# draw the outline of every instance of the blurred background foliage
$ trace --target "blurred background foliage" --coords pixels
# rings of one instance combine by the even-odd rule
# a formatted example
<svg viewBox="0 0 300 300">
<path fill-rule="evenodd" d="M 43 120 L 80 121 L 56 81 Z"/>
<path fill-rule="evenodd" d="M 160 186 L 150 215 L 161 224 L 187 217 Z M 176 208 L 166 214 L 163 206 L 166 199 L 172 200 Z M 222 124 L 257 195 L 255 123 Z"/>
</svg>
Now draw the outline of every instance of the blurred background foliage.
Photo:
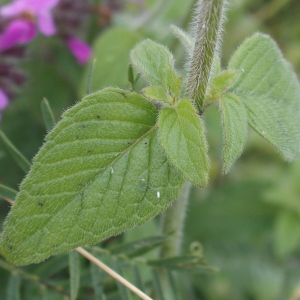
<svg viewBox="0 0 300 300">
<path fill-rule="evenodd" d="M 202 251 L 209 267 L 180 270 L 172 268 L 171 278 L 177 293 L 165 295 L 165 299 L 244 300 L 300 300 L 300 160 L 287 164 L 259 137 L 249 130 L 249 137 L 245 151 L 230 173 L 224 177 L 221 176 L 222 129 L 216 107 L 210 107 L 205 113 L 212 164 L 210 185 L 203 189 L 193 188 L 186 218 L 182 253 L 188 254 L 195 245 Z M 173 24 L 188 29 L 194 0 L 148 0 L 143 3 L 124 1 L 97 1 L 93 4 L 101 8 L 87 20 L 83 35 L 93 46 L 95 59 L 91 87 L 93 91 L 109 86 L 129 87 L 127 76 L 129 52 L 136 43 L 148 37 L 168 46 L 175 55 L 178 71 L 183 73 L 185 55 L 182 47 L 172 35 L 168 25 Z M 65 109 L 81 99 L 86 92 L 88 76 L 93 60 L 85 67 L 79 66 L 62 43 L 57 38 L 40 36 L 30 44 L 26 58 L 22 63 L 28 81 L 3 113 L 0 127 L 24 155 L 31 159 L 38 150 L 46 133 L 40 108 L 41 101 L 45 96 L 53 108 L 56 121 Z M 300 73 L 300 24 L 299 20 L 300 0 L 231 0 L 224 36 L 222 65 L 225 66 L 232 53 L 245 37 L 259 31 L 269 34 L 277 41 L 285 56 L 293 65 L 299 77 Z M 22 268 L 15 268 L 0 258 L 0 299 L 69 299 L 69 287 L 68 254 L 54 256 L 43 263 Z M 162 299 L 158 290 L 151 291 L 151 287 L 157 278 L 157 270 L 149 266 L 157 254 L 157 249 L 146 254 L 139 253 L 127 258 L 124 248 L 119 251 L 122 255 L 114 254 L 111 248 L 159 234 L 159 217 L 142 226 L 128 231 L 124 234 L 100 243 L 101 248 L 91 246 L 89 250 L 134 282 L 140 282 L 144 290 L 157 299 Z M 100 299 L 104 289 L 107 299 L 137 299 L 126 293 L 120 294 L 114 281 L 80 257 L 81 275 L 78 299 Z M 0 141 L 0 182 L 16 189 L 25 174 L 15 163 L 4 146 Z M 10 206 L 4 201 L 0 201 L 0 218 L 2 223 Z M 160 245 L 164 240 L 152 243 L 153 248 Z"/>
</svg>

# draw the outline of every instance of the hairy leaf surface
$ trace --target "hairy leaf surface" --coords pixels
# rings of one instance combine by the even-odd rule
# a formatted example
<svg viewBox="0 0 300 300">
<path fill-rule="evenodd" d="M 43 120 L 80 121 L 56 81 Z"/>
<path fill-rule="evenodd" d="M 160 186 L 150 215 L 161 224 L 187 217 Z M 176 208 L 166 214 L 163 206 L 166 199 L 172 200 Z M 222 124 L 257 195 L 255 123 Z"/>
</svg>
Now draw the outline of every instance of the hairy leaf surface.
<svg viewBox="0 0 300 300">
<path fill-rule="evenodd" d="M 188 55 L 192 56 L 194 48 L 194 43 L 195 43 L 194 39 L 190 35 L 180 28 L 174 25 L 170 25 L 172 26 L 170 27 L 174 35 L 179 39 L 181 43 L 185 48 L 186 52 L 187 50 Z"/>
<path fill-rule="evenodd" d="M 223 91 L 229 88 L 237 79 L 239 75 L 239 71 L 235 70 L 226 70 L 228 71 L 224 71 L 216 77 L 214 79 L 212 82 L 213 87 L 221 91 Z"/>
<path fill-rule="evenodd" d="M 151 86 L 162 88 L 166 94 L 170 94 L 176 96 L 174 97 L 179 97 L 182 79 L 177 76 L 174 69 L 174 61 L 173 56 L 166 47 L 158 44 L 148 39 L 147 39 L 136 46 L 131 52 L 131 62 L 143 76 L 144 76 Z"/>
<path fill-rule="evenodd" d="M 142 90 L 142 94 L 147 98 L 151 100 L 164 102 L 170 104 L 174 103 L 173 102 L 173 99 L 167 94 L 166 94 L 162 88 L 161 88 L 149 86 Z"/>
<path fill-rule="evenodd" d="M 240 70 L 240 76 L 231 89 L 234 93 L 239 95 L 244 102 L 249 114 L 249 125 L 276 148 L 283 156 L 287 160 L 294 160 L 300 149 L 300 85 L 289 63 L 283 58 L 281 53 L 274 41 L 267 36 L 262 34 L 255 34 L 244 42 L 230 60 L 228 68 Z"/>
<path fill-rule="evenodd" d="M 138 94 L 118 89 L 106 89 L 85 97 L 82 101 L 65 112 L 62 119 L 46 137 L 46 142 L 34 159 L 32 169 L 21 185 L 19 193 L 7 219 L 0 243 L 0 251 L 10 261 L 19 265 L 39 262 L 56 253 L 68 251 L 76 247 L 91 243 L 96 243 L 103 239 L 121 232 L 126 229 L 143 223 L 165 209 L 178 194 L 182 185 L 182 177 L 168 162 L 158 140 L 156 124 L 157 111 L 152 104 Z"/>
<path fill-rule="evenodd" d="M 205 128 L 194 107 L 188 99 L 182 99 L 175 108 L 163 108 L 160 113 L 158 122 L 159 126 L 160 141 L 168 157 L 177 169 L 181 171 L 185 178 L 197 186 L 202 187 L 206 185 L 208 178 L 209 161 L 207 151 L 208 153 L 208 148 L 205 136 Z"/>
<path fill-rule="evenodd" d="M 238 96 L 231 94 L 224 94 L 222 99 L 219 103 L 222 120 L 223 130 L 224 149 L 223 150 L 223 172 L 226 174 L 230 169 L 234 163 L 239 157 L 243 150 L 247 135 L 247 129 L 248 125 L 247 120 L 247 112 L 243 103 Z"/>
</svg>

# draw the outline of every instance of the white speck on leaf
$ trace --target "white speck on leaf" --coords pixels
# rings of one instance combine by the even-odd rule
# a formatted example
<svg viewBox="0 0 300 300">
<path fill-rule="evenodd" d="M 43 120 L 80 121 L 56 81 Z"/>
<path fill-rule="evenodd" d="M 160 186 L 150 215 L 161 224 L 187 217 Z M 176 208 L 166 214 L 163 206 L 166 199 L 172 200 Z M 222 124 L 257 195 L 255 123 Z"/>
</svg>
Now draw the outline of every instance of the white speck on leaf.
<svg viewBox="0 0 300 300">
<path fill-rule="evenodd" d="M 111 166 L 111 174 L 115 173 L 114 172 L 114 170 Z"/>
<path fill-rule="evenodd" d="M 157 191 L 157 198 L 160 198 L 160 193 L 161 192 Z"/>
</svg>

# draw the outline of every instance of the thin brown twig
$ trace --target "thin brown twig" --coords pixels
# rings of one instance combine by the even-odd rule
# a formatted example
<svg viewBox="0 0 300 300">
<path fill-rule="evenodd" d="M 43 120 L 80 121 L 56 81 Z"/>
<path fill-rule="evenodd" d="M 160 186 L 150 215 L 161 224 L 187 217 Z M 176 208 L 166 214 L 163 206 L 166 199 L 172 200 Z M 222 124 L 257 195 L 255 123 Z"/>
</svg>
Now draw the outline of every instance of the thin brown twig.
<svg viewBox="0 0 300 300">
<path fill-rule="evenodd" d="M 6 197 L 2 196 L 3 199 L 9 203 L 12 204 L 14 203 L 14 201 Z"/>
<path fill-rule="evenodd" d="M 81 247 L 79 247 L 75 249 L 75 250 L 85 257 L 112 277 L 118 281 L 142 299 L 145 300 L 154 300 L 148 296 L 117 273 L 103 263 L 94 256 Z"/>
</svg>

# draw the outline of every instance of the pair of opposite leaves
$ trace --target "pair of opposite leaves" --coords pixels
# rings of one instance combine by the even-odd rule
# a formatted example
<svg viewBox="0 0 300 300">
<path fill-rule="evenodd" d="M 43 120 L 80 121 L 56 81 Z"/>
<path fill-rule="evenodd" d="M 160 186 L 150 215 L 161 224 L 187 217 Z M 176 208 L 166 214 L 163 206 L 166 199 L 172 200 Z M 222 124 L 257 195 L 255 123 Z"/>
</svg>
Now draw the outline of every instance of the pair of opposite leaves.
<svg viewBox="0 0 300 300">
<path fill-rule="evenodd" d="M 115 88 L 108 88 L 89 95 L 64 113 L 61 120 L 47 136 L 45 143 L 34 159 L 31 170 L 23 181 L 0 238 L 0 253 L 10 261 L 19 265 L 37 263 L 54 254 L 68 251 L 76 247 L 99 241 L 133 226 L 142 224 L 167 208 L 180 192 L 184 178 L 199 186 L 204 186 L 208 178 L 208 160 L 204 126 L 189 99 L 179 100 L 181 81 L 176 75 L 173 68 L 173 58 L 166 48 L 148 40 L 138 45 L 131 53 L 132 64 L 144 75 L 151 86 L 143 90 L 146 97 L 164 103 L 160 112 L 144 97 L 136 93 Z M 246 139 L 247 123 L 274 146 L 289 161 L 299 153 L 299 108 L 300 90 L 296 77 L 272 40 L 262 34 L 256 34 L 244 42 L 233 56 L 229 64 L 229 69 L 239 70 L 241 74 L 235 83 L 229 88 L 234 94 L 227 93 L 227 89 L 220 92 L 220 105 L 224 131 L 224 171 L 228 170 L 241 153 Z M 223 85 L 217 77 L 212 88 L 217 89 Z"/>
</svg>

